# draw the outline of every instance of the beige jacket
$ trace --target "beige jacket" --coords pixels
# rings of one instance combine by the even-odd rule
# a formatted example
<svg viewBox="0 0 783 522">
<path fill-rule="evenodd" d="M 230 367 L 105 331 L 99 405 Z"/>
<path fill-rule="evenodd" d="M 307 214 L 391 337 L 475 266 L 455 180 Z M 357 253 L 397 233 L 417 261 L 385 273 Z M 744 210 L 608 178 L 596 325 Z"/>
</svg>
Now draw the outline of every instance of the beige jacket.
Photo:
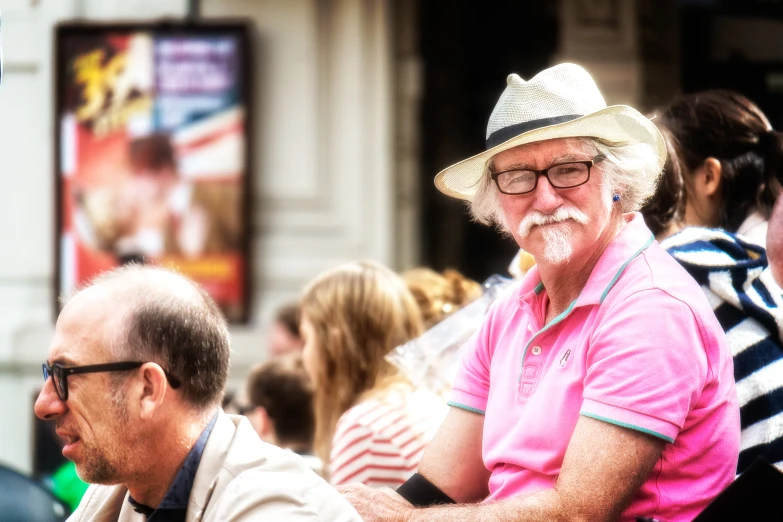
<svg viewBox="0 0 783 522">
<path fill-rule="evenodd" d="M 360 517 L 341 495 L 313 472 L 301 458 L 293 453 L 262 442 L 245 417 L 227 415 L 221 411 L 205 446 L 190 495 L 186 522 L 273 521 L 361 521 Z M 121 485 L 111 486 L 92 485 L 85 494 L 78 508 L 67 521 L 72 522 L 146 522 L 144 515 L 135 512 L 127 499 L 127 489 Z"/>
</svg>

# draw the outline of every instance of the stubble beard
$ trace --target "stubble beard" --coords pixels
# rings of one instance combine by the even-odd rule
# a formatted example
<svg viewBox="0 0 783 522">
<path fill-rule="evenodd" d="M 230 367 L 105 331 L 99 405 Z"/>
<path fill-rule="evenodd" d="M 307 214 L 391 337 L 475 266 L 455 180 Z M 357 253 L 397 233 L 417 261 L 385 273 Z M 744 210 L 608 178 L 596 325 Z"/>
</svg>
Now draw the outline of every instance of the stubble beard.
<svg viewBox="0 0 783 522">
<path fill-rule="evenodd" d="M 89 448 L 85 446 L 85 457 L 81 466 L 77 465 L 77 473 L 83 481 L 91 484 L 112 485 L 122 482 L 119 471 L 115 465 L 109 461 L 102 449 L 91 447 Z"/>
<path fill-rule="evenodd" d="M 107 414 L 103 417 L 105 425 L 105 437 L 101 437 L 102 441 L 94 440 L 88 443 L 82 439 L 83 460 L 81 464 L 76 465 L 77 474 L 83 481 L 92 484 L 111 485 L 123 483 L 126 477 L 124 472 L 134 460 L 132 453 L 129 449 L 128 441 L 133 430 L 129 422 L 129 415 L 124 393 L 118 391 L 112 395 L 113 419 L 109 420 Z"/>
</svg>

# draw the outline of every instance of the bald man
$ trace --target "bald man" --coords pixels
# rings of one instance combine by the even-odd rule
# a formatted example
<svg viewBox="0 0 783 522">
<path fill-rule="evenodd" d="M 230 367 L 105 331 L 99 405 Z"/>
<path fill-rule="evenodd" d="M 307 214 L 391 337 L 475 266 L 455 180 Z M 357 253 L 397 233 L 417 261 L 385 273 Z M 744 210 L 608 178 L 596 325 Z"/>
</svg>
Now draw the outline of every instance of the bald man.
<svg viewBox="0 0 783 522">
<path fill-rule="evenodd" d="M 775 280 L 779 286 L 783 287 L 783 197 L 779 197 L 773 210 L 772 215 L 769 221 L 766 239 L 767 253 L 769 265 Z"/>
<path fill-rule="evenodd" d="M 262 442 L 245 418 L 226 415 L 219 407 L 229 370 L 229 338 L 227 326 L 215 302 L 200 288 L 182 276 L 163 269 L 129 265 L 104 275 L 70 299 L 59 316 L 48 359 L 43 366 L 45 384 L 35 404 L 35 413 L 40 419 L 55 421 L 57 433 L 64 441 L 63 455 L 74 462 L 80 478 L 92 484 L 70 521 L 129 521 L 360 520 L 354 510 L 297 456 Z"/>
</svg>

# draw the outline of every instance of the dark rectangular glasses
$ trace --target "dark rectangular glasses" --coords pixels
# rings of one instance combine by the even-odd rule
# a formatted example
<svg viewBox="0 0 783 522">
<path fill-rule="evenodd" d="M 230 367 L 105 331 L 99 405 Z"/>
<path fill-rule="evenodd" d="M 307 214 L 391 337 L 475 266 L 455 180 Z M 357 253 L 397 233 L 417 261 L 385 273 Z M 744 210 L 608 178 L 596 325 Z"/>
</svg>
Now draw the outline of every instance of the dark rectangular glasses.
<svg viewBox="0 0 783 522">
<path fill-rule="evenodd" d="M 489 174 L 502 194 L 515 195 L 525 194 L 535 190 L 540 176 L 546 177 L 551 185 L 555 188 L 561 189 L 577 187 L 587 182 L 590 178 L 591 167 L 606 158 L 600 154 L 590 160 L 570 162 L 557 164 L 543 170 L 523 169 L 513 169 Z"/>
<path fill-rule="evenodd" d="M 52 378 L 54 387 L 59 399 L 66 402 L 68 398 L 68 390 L 67 379 L 69 375 L 76 374 L 123 371 L 127 371 L 141 367 L 145 363 L 137 361 L 125 361 L 119 362 L 67 367 L 57 363 L 52 364 L 42 363 L 42 369 L 45 383 L 51 376 Z M 175 376 L 171 375 L 168 371 L 164 370 L 166 377 L 173 389 L 180 387 L 180 382 Z"/>
</svg>

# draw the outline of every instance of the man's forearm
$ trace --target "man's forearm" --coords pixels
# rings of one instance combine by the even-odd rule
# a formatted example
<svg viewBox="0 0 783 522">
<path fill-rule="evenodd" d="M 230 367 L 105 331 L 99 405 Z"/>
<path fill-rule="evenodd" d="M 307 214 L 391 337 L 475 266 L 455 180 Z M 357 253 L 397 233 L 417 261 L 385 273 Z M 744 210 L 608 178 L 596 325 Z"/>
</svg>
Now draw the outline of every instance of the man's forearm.
<svg viewBox="0 0 783 522">
<path fill-rule="evenodd" d="M 448 522 L 456 520 L 469 520 L 477 522 L 497 522 L 510 519 L 504 518 L 496 513 L 499 504 L 472 504 L 470 505 L 442 506 L 418 509 L 410 512 L 411 516 L 398 522 Z"/>
<path fill-rule="evenodd" d="M 339 488 L 366 522 L 436 522 L 458 520 L 468 520 L 482 522 L 499 522 L 511 521 L 528 522 L 574 520 L 585 520 L 594 521 L 613 520 L 619 514 L 605 508 L 614 504 L 610 500 L 606 506 L 578 499 L 554 489 L 544 490 L 522 497 L 515 497 L 501 501 L 476 504 L 464 504 L 423 508 L 418 509 L 413 507 L 392 490 L 372 489 L 360 484 L 352 484 Z"/>
<path fill-rule="evenodd" d="M 499 522 L 504 521 L 533 522 L 558 520 L 564 518 L 564 510 L 559 498 L 558 493 L 554 490 L 547 490 L 527 496 L 509 499 L 505 501 L 453 506 L 441 506 L 414 510 L 409 512 L 409 516 L 399 522 L 444 522 L 456 520 L 469 520 L 479 522 Z"/>
</svg>

